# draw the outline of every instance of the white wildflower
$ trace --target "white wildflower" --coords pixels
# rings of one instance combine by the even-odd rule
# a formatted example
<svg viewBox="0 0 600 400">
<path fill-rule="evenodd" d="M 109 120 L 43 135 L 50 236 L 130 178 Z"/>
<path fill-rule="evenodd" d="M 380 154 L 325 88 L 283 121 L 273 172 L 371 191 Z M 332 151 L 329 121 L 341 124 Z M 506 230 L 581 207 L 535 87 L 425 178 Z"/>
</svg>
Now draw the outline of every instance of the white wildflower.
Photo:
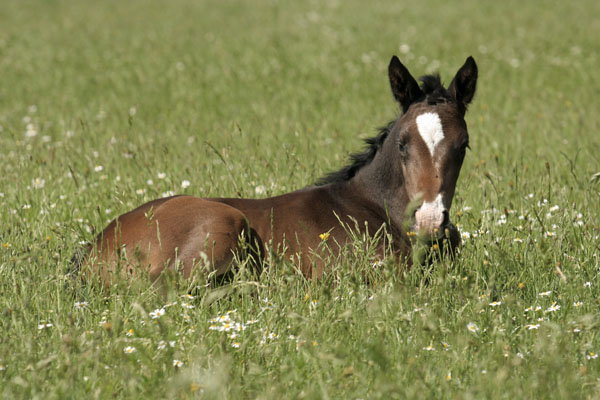
<svg viewBox="0 0 600 400">
<path fill-rule="evenodd" d="M 160 309 L 156 309 L 153 311 L 149 313 L 150 317 L 153 319 L 157 319 L 164 315 L 166 311 L 164 310 L 166 309 L 162 308 Z"/>
</svg>

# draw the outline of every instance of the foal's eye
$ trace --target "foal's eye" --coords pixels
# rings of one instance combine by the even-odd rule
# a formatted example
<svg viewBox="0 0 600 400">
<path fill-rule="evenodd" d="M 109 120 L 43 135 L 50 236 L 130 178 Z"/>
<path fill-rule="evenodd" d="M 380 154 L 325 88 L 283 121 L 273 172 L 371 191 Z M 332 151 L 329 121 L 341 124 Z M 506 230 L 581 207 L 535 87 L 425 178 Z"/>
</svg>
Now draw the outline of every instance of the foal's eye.
<svg viewBox="0 0 600 400">
<path fill-rule="evenodd" d="M 398 146 L 399 150 L 402 155 L 406 155 L 408 148 L 408 143 L 405 141 L 400 141 L 399 143 L 398 141 Z"/>
</svg>

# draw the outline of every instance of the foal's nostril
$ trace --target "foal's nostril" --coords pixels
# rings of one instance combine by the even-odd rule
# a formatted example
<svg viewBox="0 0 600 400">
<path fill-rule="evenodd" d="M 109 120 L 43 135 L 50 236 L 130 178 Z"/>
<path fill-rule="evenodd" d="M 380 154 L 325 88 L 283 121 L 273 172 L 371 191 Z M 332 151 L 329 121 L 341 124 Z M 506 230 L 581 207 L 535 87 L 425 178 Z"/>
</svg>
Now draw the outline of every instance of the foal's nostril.
<svg viewBox="0 0 600 400">
<path fill-rule="evenodd" d="M 450 223 L 449 214 L 448 210 L 444 210 L 443 213 L 443 221 L 441 226 L 444 227 L 445 227 Z"/>
</svg>

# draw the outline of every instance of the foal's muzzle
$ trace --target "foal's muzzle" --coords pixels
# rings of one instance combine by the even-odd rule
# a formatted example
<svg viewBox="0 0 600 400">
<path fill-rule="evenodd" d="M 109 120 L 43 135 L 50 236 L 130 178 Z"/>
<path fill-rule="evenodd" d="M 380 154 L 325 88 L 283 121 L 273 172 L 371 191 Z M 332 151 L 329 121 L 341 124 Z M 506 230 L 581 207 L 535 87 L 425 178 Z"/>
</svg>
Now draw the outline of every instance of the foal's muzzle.
<svg viewBox="0 0 600 400">
<path fill-rule="evenodd" d="M 432 202 L 425 202 L 415 213 L 415 229 L 419 234 L 435 240 L 443 237 L 445 229 L 450 225 L 449 211 L 443 206 L 440 195 Z"/>
</svg>

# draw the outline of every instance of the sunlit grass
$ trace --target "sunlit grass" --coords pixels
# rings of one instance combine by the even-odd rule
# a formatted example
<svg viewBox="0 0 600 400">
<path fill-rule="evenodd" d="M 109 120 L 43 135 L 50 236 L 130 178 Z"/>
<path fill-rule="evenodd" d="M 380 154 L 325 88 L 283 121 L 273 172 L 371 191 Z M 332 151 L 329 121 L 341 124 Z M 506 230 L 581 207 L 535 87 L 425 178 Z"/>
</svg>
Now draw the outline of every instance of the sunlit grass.
<svg viewBox="0 0 600 400">
<path fill-rule="evenodd" d="M 395 2 L 365 5 L 359 2 L 127 2 L 48 2 L 7 0 L 0 9 L 0 300 L 0 395 L 6 398 L 168 397 L 257 398 L 595 398 L 600 376 L 598 326 L 600 244 L 598 162 L 600 118 L 597 113 L 598 5 L 594 2 L 565 3 Z M 471 144 L 450 213 L 464 240 L 456 261 L 436 261 L 431 267 L 407 269 L 390 259 L 375 260 L 368 239 L 357 236 L 320 281 L 305 281 L 290 260 L 277 259 L 257 282 L 243 271 L 228 285 L 212 289 L 201 282 L 172 282 L 166 297 L 146 280 L 120 282 L 108 290 L 72 281 L 66 274 L 72 254 L 116 216 L 148 200 L 177 193 L 203 196 L 267 197 L 307 186 L 325 173 L 342 166 L 349 154 L 398 112 L 388 88 L 386 68 L 392 54 L 397 54 L 415 76 L 439 70 L 446 83 L 468 55 L 474 55 L 480 70 L 478 93 L 467 115 Z"/>
</svg>

